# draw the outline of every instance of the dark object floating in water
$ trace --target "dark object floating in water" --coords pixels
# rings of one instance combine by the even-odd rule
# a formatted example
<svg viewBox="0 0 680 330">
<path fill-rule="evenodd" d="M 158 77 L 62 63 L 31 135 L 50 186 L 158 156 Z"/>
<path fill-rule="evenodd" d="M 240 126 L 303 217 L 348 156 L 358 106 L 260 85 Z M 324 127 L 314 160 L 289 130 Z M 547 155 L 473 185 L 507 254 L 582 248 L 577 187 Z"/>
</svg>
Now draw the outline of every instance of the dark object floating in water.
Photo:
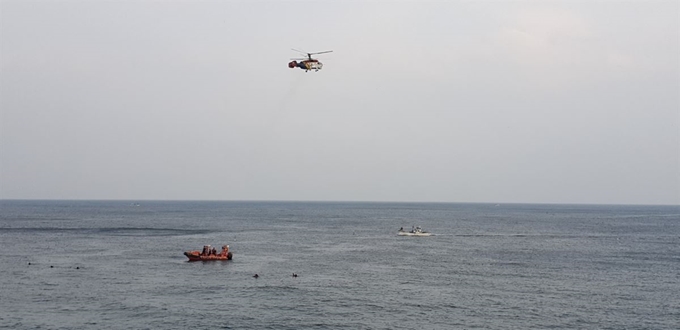
<svg viewBox="0 0 680 330">
<path fill-rule="evenodd" d="M 256 274 L 252 277 L 257 278 L 259 278 L 259 276 L 260 275 Z"/>
<path fill-rule="evenodd" d="M 296 278 L 299 276 L 295 273 L 293 273 L 292 277 Z"/>
</svg>

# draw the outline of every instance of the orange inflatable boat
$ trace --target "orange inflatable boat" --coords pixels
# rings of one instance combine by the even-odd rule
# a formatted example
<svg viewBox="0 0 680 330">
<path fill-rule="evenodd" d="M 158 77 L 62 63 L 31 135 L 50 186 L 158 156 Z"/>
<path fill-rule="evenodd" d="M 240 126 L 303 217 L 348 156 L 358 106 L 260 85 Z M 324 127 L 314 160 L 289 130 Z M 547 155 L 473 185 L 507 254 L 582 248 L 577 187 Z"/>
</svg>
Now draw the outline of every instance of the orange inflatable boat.
<svg viewBox="0 0 680 330">
<path fill-rule="evenodd" d="M 229 246 L 227 245 L 222 246 L 222 249 L 219 253 L 213 248 L 209 245 L 205 245 L 202 251 L 190 251 L 184 252 L 184 255 L 188 257 L 189 261 L 207 261 L 228 260 L 232 260 L 232 254 L 229 250 Z"/>
</svg>

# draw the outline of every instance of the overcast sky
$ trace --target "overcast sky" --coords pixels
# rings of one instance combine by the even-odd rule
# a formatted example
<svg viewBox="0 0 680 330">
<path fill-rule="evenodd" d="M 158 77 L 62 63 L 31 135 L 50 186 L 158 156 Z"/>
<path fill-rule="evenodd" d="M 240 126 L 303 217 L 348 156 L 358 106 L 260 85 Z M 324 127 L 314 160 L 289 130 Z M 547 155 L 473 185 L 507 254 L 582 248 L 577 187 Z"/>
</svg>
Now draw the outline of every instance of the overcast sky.
<svg viewBox="0 0 680 330">
<path fill-rule="evenodd" d="M 124 199 L 389 201 L 650 204 L 680 204 L 680 8 L 677 1 L 132 1 L 1 1 L 0 11 L 0 199 Z M 287 68 L 290 58 L 299 56 L 290 48 L 335 52 L 317 56 L 325 65 L 319 73 Z"/>
</svg>

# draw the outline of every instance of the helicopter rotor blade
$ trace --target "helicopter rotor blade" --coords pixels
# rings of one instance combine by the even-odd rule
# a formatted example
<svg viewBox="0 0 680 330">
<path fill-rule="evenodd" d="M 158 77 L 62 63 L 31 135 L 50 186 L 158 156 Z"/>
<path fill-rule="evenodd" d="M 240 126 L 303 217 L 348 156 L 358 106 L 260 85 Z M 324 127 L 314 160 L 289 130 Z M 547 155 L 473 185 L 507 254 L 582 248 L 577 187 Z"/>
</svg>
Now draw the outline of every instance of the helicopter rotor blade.
<svg viewBox="0 0 680 330">
<path fill-rule="evenodd" d="M 321 52 L 307 53 L 311 55 L 319 54 L 330 53 L 334 51 L 331 50 L 329 51 L 323 51 Z"/>
<path fill-rule="evenodd" d="M 302 54 L 309 54 L 306 52 L 295 49 L 292 49 L 291 47 L 291 50 L 298 52 Z"/>
</svg>

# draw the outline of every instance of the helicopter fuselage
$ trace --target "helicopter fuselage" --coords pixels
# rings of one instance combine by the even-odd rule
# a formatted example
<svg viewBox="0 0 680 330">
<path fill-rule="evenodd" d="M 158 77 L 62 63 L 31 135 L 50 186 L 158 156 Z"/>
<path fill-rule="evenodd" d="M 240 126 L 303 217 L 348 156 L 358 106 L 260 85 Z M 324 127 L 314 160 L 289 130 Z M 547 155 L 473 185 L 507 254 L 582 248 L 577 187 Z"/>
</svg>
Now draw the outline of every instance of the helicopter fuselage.
<svg viewBox="0 0 680 330">
<path fill-rule="evenodd" d="M 306 71 L 313 70 L 317 71 L 322 69 L 323 65 L 322 63 L 315 59 L 311 59 L 313 60 L 306 60 L 298 62 L 297 61 L 293 61 L 288 64 L 289 68 L 293 68 L 297 67 Z"/>
</svg>

